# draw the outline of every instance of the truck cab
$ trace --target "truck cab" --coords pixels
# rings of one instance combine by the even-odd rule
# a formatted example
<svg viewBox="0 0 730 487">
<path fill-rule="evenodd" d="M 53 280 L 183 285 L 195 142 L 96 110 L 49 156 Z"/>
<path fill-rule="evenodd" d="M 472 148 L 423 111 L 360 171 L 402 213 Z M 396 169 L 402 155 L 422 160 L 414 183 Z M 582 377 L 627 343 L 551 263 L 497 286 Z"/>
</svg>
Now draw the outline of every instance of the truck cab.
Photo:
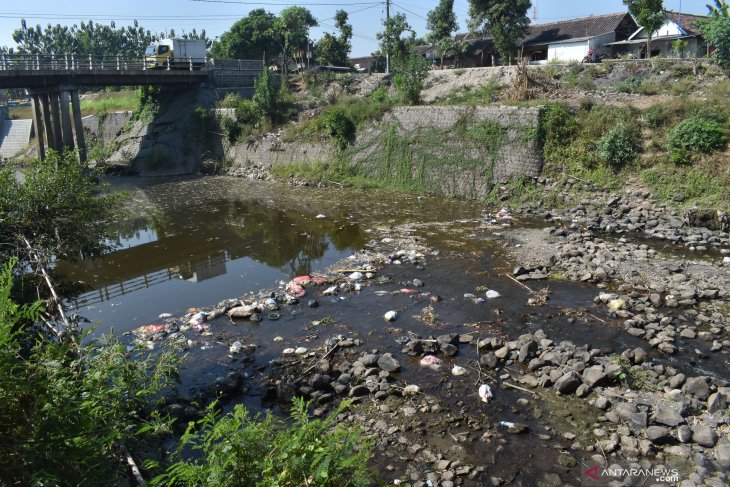
<svg viewBox="0 0 730 487">
<path fill-rule="evenodd" d="M 154 43 L 148 46 L 145 52 L 145 61 L 146 69 L 166 69 L 173 59 L 173 49 L 172 40 L 163 40 L 157 43 Z"/>
</svg>

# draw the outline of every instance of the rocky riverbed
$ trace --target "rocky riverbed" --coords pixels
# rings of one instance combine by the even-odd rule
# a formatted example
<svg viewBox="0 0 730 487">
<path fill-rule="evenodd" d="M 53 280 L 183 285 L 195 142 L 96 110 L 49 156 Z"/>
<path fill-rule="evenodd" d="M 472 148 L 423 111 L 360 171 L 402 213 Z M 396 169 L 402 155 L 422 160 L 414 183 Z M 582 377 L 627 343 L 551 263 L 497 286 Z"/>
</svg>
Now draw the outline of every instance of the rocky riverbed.
<svg viewBox="0 0 730 487">
<path fill-rule="evenodd" d="M 377 448 L 373 466 L 381 480 L 395 485 L 578 485 L 594 467 L 676 468 L 680 485 L 726 485 L 730 458 L 730 430 L 728 426 L 730 318 L 727 220 L 720 213 L 682 213 L 656 203 L 642 190 L 609 195 L 591 187 L 565 189 L 565 196 L 592 190 L 593 196 L 559 211 L 529 204 L 474 219 L 369 228 L 372 239 L 364 249 L 318 275 L 308 276 L 181 316 L 162 318 L 161 326 L 139 330 L 135 340 L 149 347 L 173 337 L 188 349 L 183 394 L 169 401 L 168 412 L 183 423 L 198 416 L 198 406 L 218 397 L 227 405 L 238 402 L 285 412 L 294 395 L 310 399 L 314 416 L 325 415 L 343 399 L 353 403 L 340 419 L 358 425 Z M 611 477 L 615 484 L 640 482 L 636 479 Z M 547 191 L 556 189 L 543 180 Z"/>
</svg>

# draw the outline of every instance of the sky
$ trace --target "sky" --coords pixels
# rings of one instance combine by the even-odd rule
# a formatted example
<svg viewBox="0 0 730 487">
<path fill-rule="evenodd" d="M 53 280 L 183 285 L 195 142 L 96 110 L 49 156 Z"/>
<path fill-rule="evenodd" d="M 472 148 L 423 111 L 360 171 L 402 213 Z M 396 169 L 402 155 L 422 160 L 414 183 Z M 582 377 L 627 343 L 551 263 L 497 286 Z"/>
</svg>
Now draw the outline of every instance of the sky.
<svg viewBox="0 0 730 487">
<path fill-rule="evenodd" d="M 215 38 L 227 30 L 238 19 L 247 15 L 250 10 L 261 7 L 275 14 L 287 6 L 298 5 L 307 7 L 319 21 L 320 26 L 311 30 L 311 37 L 316 40 L 325 32 L 336 32 L 333 18 L 336 10 L 343 9 L 350 13 L 350 21 L 353 26 L 352 57 L 367 56 L 377 49 L 376 33 L 382 30 L 382 22 L 385 17 L 385 0 L 303 0 L 299 2 L 292 0 L 270 0 L 259 4 L 249 0 L 127 0 L 112 2 L 105 0 L 26 0 L 19 2 L 0 0 L 0 46 L 14 46 L 11 33 L 20 27 L 20 19 L 24 17 L 29 25 L 63 24 L 68 25 L 90 20 L 105 24 L 115 20 L 117 27 L 129 25 L 136 19 L 145 28 L 158 33 L 173 28 L 176 33 L 204 28 L 209 38 Z M 533 10 L 529 13 L 533 23 L 545 23 L 585 16 L 625 11 L 622 0 L 533 0 Z M 438 4 L 438 0 L 391 0 L 391 14 L 404 13 L 418 37 L 428 33 L 425 26 L 427 13 Z M 690 13 L 706 14 L 708 0 L 664 0 L 665 9 Z M 455 0 L 455 7 L 461 32 L 466 31 L 468 0 Z"/>
</svg>

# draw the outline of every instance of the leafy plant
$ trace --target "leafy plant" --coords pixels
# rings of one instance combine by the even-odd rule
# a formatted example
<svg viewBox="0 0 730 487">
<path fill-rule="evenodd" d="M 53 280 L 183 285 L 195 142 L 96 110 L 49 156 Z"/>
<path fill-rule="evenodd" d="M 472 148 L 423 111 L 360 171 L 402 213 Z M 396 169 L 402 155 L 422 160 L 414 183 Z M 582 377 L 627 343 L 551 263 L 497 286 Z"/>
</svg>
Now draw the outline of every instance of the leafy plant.
<svg viewBox="0 0 730 487">
<path fill-rule="evenodd" d="M 706 154 L 725 147 L 727 140 L 725 127 L 715 118 L 701 115 L 693 115 L 676 125 L 667 135 L 667 146 L 672 161 L 679 164 L 691 162 L 699 154 Z"/>
<path fill-rule="evenodd" d="M 262 111 L 258 104 L 255 101 L 246 99 L 240 99 L 236 105 L 235 108 L 236 121 L 240 124 L 255 126 L 257 126 L 261 120 L 262 116 Z"/>
<path fill-rule="evenodd" d="M 343 151 L 355 137 L 356 128 L 353 122 L 341 108 L 333 107 L 324 112 L 321 118 L 321 122 L 323 130 L 326 134 L 334 139 L 339 149 Z"/>
<path fill-rule="evenodd" d="M 281 86 L 281 78 L 267 69 L 255 80 L 253 102 L 260 112 L 272 119 L 276 118 Z"/>
<path fill-rule="evenodd" d="M 411 54 L 396 72 L 393 79 L 394 86 L 405 104 L 416 105 L 420 103 L 424 80 L 430 68 L 428 61 L 421 56 Z"/>
<path fill-rule="evenodd" d="M 179 457 L 188 449 L 199 455 L 198 459 L 179 459 L 151 482 L 152 486 L 252 486 L 361 486 L 370 485 L 367 463 L 372 451 L 370 442 L 362 437 L 361 431 L 337 421 L 337 417 L 349 404 L 344 403 L 323 420 L 309 420 L 307 404 L 299 398 L 294 400 L 292 412 L 293 423 L 288 425 L 271 414 L 252 416 L 244 406 L 237 404 L 232 413 L 221 417 L 214 404 L 209 408 L 205 417 L 188 427 L 178 450 Z M 149 468 L 159 467 L 155 462 L 147 462 Z"/>
<path fill-rule="evenodd" d="M 620 122 L 601 138 L 597 146 L 597 153 L 601 159 L 615 169 L 619 169 L 629 163 L 633 162 L 642 150 L 643 146 L 640 132 L 633 126 Z"/>
</svg>

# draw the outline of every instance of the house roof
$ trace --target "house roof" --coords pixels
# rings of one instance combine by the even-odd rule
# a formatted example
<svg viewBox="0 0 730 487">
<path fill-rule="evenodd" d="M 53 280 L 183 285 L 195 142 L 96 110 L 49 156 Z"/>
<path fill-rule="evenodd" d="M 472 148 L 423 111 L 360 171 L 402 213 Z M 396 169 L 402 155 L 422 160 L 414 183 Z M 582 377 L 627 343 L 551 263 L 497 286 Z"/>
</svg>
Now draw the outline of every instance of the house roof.
<svg viewBox="0 0 730 487">
<path fill-rule="evenodd" d="M 625 12 L 619 12 L 610 14 L 598 15 L 551 23 L 530 25 L 527 34 L 523 40 L 526 45 L 546 44 L 573 39 L 584 39 L 594 37 L 616 31 L 629 13 Z"/>
<path fill-rule="evenodd" d="M 705 16 L 683 13 L 681 15 L 681 29 L 690 35 L 699 35 L 700 31 L 699 23 L 703 20 L 709 18 Z M 676 24 L 680 23 L 679 20 L 680 15 L 678 12 L 666 11 L 665 13 L 667 18 Z"/>
</svg>

